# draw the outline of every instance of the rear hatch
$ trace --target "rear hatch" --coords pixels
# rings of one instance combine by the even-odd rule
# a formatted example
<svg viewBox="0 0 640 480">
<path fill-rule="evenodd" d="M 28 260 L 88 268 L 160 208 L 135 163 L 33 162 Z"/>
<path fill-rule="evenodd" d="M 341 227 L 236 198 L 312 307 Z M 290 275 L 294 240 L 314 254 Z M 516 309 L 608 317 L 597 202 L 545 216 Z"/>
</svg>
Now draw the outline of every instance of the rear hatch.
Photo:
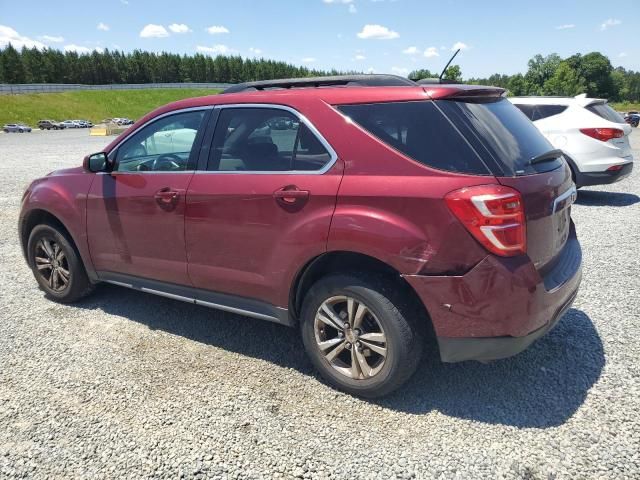
<svg viewBox="0 0 640 480">
<path fill-rule="evenodd" d="M 629 136 L 632 131 L 631 125 L 627 124 L 622 116 L 611 107 L 610 107 L 605 99 L 586 98 L 586 96 L 578 96 L 575 101 L 592 114 L 593 114 L 608 122 L 614 123 L 615 125 L 608 124 L 594 125 L 596 127 L 608 127 L 622 130 L 623 134 L 622 136 L 609 139 L 607 143 L 616 147 L 619 149 L 618 156 L 623 158 L 632 157 L 632 153 L 629 140 Z"/>
<path fill-rule="evenodd" d="M 526 221 L 527 253 L 537 269 L 543 273 L 551 266 L 562 250 L 570 234 L 571 228 L 570 209 L 575 196 L 575 187 L 561 152 L 554 149 L 527 117 L 507 100 L 500 97 L 455 97 L 451 99 L 435 100 L 436 104 L 471 145 L 494 175 L 500 184 L 513 188 L 522 194 Z"/>
</svg>

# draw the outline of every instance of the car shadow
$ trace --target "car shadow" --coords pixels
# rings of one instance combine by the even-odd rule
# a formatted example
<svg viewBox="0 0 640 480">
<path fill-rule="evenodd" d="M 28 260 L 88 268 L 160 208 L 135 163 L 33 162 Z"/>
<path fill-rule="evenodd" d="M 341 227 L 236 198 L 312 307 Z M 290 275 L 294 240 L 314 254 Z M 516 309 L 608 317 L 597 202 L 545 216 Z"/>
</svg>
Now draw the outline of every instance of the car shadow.
<svg viewBox="0 0 640 480">
<path fill-rule="evenodd" d="M 389 409 L 419 415 L 435 410 L 449 416 L 493 424 L 500 424 L 519 427 L 542 428 L 560 425 L 569 419 L 583 403 L 589 390 L 598 379 L 605 364 L 602 342 L 590 318 L 580 310 L 570 309 L 554 330 L 516 357 L 487 364 L 472 362 L 445 364 L 440 362 L 434 349 L 426 355 L 417 372 L 406 385 L 388 397 L 371 402 Z M 160 330 L 218 348 L 267 361 L 319 379 L 303 351 L 297 330 L 272 323 L 171 300 L 110 285 L 100 285 L 94 294 L 78 303 L 79 307 L 125 317 L 155 330 Z"/>
<path fill-rule="evenodd" d="M 580 205 L 591 206 L 607 206 L 624 207 L 633 205 L 640 202 L 640 197 L 634 194 L 618 192 L 599 191 L 591 190 L 578 190 L 578 197 L 575 203 Z"/>
</svg>

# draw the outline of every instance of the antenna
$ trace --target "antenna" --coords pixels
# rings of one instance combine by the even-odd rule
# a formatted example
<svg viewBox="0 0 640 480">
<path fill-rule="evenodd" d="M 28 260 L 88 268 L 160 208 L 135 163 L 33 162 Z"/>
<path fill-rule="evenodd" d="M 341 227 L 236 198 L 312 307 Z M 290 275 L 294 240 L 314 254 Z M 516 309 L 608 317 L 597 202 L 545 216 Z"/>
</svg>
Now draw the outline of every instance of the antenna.
<svg viewBox="0 0 640 480">
<path fill-rule="evenodd" d="M 438 78 L 440 84 L 442 81 L 442 79 L 447 69 L 451 63 L 460 51 L 461 50 L 460 48 L 456 50 L 456 51 L 452 56 L 448 62 L 445 66 L 440 75 Z"/>
</svg>

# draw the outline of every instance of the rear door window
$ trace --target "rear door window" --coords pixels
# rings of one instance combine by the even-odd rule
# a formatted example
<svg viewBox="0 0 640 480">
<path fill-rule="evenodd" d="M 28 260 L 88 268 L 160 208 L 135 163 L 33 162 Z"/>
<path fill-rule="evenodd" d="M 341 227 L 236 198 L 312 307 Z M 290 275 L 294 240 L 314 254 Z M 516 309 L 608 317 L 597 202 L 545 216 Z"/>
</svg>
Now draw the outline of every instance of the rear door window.
<svg viewBox="0 0 640 480">
<path fill-rule="evenodd" d="M 547 118 L 552 116 L 557 115 L 565 111 L 569 107 L 562 105 L 537 105 L 536 107 L 537 113 L 536 120 Z"/>
<path fill-rule="evenodd" d="M 592 104 L 585 107 L 586 109 L 600 117 L 615 123 L 625 123 L 624 118 L 620 115 L 612 108 L 608 104 L 604 103 L 595 103 L 597 104 Z"/>
<path fill-rule="evenodd" d="M 341 112 L 377 138 L 411 158 L 423 164 L 436 169 L 471 174 L 488 175 L 492 173 L 465 139 L 461 137 L 451 123 L 436 106 L 433 101 L 415 101 L 411 102 L 395 102 L 353 105 L 344 105 L 337 107 Z"/>
<path fill-rule="evenodd" d="M 534 121 L 535 107 L 534 105 L 521 104 L 515 104 L 515 106 L 531 120 Z"/>
<path fill-rule="evenodd" d="M 493 166 L 496 175 L 512 176 L 533 174 L 553 170 L 563 165 L 563 158 L 550 159 L 537 163 L 531 161 L 535 158 L 554 149 L 552 146 L 532 123 L 519 112 L 517 108 L 505 98 L 469 101 L 440 100 L 435 102 L 438 106 L 456 126 L 474 148 L 487 163 Z"/>
</svg>

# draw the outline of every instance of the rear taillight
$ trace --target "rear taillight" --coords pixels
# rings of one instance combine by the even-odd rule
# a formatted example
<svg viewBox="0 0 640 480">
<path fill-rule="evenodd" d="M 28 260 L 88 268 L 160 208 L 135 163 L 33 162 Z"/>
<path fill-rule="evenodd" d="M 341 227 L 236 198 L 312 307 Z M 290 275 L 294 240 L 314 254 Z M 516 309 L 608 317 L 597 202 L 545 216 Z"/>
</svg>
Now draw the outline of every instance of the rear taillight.
<svg viewBox="0 0 640 480">
<path fill-rule="evenodd" d="M 623 166 L 624 165 L 613 165 L 606 169 L 606 171 L 613 172 L 617 171 L 622 170 Z"/>
<path fill-rule="evenodd" d="M 583 128 L 579 130 L 584 134 L 598 140 L 605 142 L 614 138 L 620 138 L 624 136 L 624 131 L 619 129 L 613 128 Z"/>
<path fill-rule="evenodd" d="M 526 227 L 523 203 L 521 195 L 517 190 L 499 185 L 481 185 L 461 189 L 448 193 L 445 197 L 448 207 L 474 237 L 489 251 L 501 256 L 514 256 L 526 253 Z"/>
</svg>

